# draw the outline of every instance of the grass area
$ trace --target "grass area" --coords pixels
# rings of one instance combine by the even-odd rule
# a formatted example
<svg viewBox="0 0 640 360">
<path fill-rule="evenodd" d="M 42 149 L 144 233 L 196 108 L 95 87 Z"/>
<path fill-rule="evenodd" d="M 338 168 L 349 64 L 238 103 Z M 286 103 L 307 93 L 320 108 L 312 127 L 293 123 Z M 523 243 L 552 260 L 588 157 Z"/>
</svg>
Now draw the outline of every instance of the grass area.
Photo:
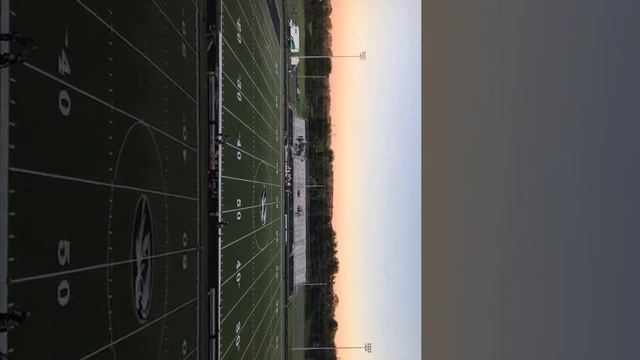
<svg viewBox="0 0 640 360">
<path fill-rule="evenodd" d="M 222 96 L 222 132 L 230 136 L 221 148 L 221 185 L 222 197 L 219 211 L 225 223 L 220 242 L 220 264 L 219 351 L 220 359 L 279 359 L 282 351 L 283 310 L 282 287 L 282 245 L 280 241 L 282 225 L 282 177 L 279 173 L 282 159 L 282 141 L 283 113 L 280 108 L 280 95 L 282 91 L 282 39 L 277 38 L 276 25 L 282 34 L 282 21 L 274 25 L 273 17 L 264 2 L 240 2 L 232 0 L 222 0 L 221 28 L 223 37 L 221 74 Z"/>
<path fill-rule="evenodd" d="M 289 76 L 289 85 L 288 96 L 290 104 L 295 104 L 298 114 L 302 117 L 306 117 L 305 85 L 305 79 L 299 77 L 306 75 L 305 68 L 305 61 L 301 60 L 297 67 L 298 84 L 301 91 L 298 102 L 296 99 L 296 84 L 295 77 Z M 305 38 L 307 34 L 307 25 L 305 21 L 303 2 L 299 1 L 295 10 L 288 7 L 286 9 L 286 21 L 290 18 L 299 26 L 300 34 L 300 52 L 296 55 L 304 55 L 305 43 Z M 290 6 L 290 4 L 285 0 L 286 6 Z"/>
<path fill-rule="evenodd" d="M 305 310 L 306 306 L 306 293 L 304 287 L 298 292 L 298 294 L 290 304 L 288 308 L 288 321 L 289 347 L 301 346 L 306 345 L 307 334 L 308 334 L 310 325 L 306 320 Z M 294 360 L 304 360 L 304 352 L 298 351 L 289 351 L 289 359 Z"/>
<path fill-rule="evenodd" d="M 141 359 L 160 354 L 166 359 L 182 359 L 197 352 L 200 343 L 202 300 L 198 262 L 210 260 L 199 244 L 201 187 L 199 154 L 205 151 L 199 137 L 198 54 L 197 25 L 199 1 L 181 0 L 152 4 L 145 0 L 134 0 L 125 2 L 75 1 L 28 3 L 24 1 L 3 2 L 3 14 L 12 13 L 11 30 L 37 40 L 38 46 L 29 56 L 27 63 L 3 69 L 2 79 L 12 96 L 11 111 L 1 120 L 17 126 L 6 127 L 11 144 L 8 163 L 0 177 L 8 177 L 9 189 L 2 189 L 2 203 L 8 198 L 7 211 L 2 214 L 11 233 L 5 243 L 3 279 L 3 302 L 32 313 L 25 323 L 5 332 L 1 351 L 15 360 L 42 359 Z"/>
</svg>

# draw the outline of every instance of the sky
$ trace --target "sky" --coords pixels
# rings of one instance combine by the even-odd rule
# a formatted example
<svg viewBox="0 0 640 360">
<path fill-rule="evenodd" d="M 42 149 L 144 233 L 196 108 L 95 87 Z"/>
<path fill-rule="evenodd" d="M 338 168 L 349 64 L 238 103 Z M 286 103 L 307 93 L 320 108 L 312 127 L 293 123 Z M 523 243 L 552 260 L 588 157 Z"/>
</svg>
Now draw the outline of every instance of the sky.
<svg viewBox="0 0 640 360">
<path fill-rule="evenodd" d="M 367 53 L 367 60 L 349 59 L 334 59 L 330 81 L 331 96 L 332 146 L 334 153 L 334 203 L 333 224 L 337 237 L 339 266 L 335 287 L 339 300 L 336 312 L 337 325 L 336 346 L 355 346 L 372 343 L 373 352 L 367 355 L 361 350 L 339 351 L 340 359 L 420 359 L 420 190 L 420 92 L 420 0 L 389 1 L 385 0 L 332 0 L 332 51 L 334 55 Z"/>
<path fill-rule="evenodd" d="M 423 247 L 424 291 L 423 304 L 424 358 L 437 360 L 640 359 L 640 284 L 639 240 L 640 180 L 640 109 L 638 105 L 640 49 L 638 42 L 640 5 L 637 1 L 581 0 L 552 1 L 445 0 L 428 2 L 425 10 L 424 103 L 424 160 Z"/>
</svg>

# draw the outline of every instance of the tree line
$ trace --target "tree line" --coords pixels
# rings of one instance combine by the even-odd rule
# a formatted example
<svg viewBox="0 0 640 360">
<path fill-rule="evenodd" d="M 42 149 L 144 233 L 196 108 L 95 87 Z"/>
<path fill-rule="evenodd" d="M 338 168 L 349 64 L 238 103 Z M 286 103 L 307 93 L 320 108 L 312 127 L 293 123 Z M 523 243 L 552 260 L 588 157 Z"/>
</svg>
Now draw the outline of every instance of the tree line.
<svg viewBox="0 0 640 360">
<path fill-rule="evenodd" d="M 335 336 L 338 326 L 335 316 L 335 310 L 338 300 L 333 287 L 338 267 L 336 236 L 332 226 L 333 162 L 333 153 L 330 147 L 331 143 L 330 95 L 328 76 L 331 71 L 331 59 L 306 60 L 304 72 L 308 75 L 326 75 L 325 78 L 306 79 L 305 88 L 305 97 L 307 112 L 309 136 L 307 147 L 309 166 L 309 184 L 324 184 L 325 187 L 309 189 L 310 202 L 308 210 L 309 221 L 308 272 L 310 282 L 326 282 L 328 286 L 312 286 L 306 288 L 306 307 L 307 321 L 310 327 L 307 343 L 311 346 L 335 346 Z M 306 23 L 305 46 L 305 54 L 331 54 L 331 2 L 325 1 L 305 1 L 304 7 Z M 336 351 L 315 351 L 306 355 L 318 359 L 336 359 Z"/>
</svg>

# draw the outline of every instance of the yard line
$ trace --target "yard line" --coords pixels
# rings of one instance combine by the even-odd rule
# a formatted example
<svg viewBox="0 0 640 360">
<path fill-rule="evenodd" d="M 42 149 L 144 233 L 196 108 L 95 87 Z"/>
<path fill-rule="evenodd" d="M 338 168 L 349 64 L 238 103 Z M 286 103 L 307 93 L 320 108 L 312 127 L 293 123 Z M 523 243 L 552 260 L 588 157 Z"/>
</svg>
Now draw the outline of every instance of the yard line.
<svg viewBox="0 0 640 360">
<path fill-rule="evenodd" d="M 185 360 L 191 357 L 198 349 L 197 345 L 196 348 L 195 348 L 183 357 L 183 360 Z M 197 339 L 198 341 L 200 340 L 198 339 Z"/>
<path fill-rule="evenodd" d="M 242 89 L 238 88 L 237 84 L 228 76 L 227 72 L 225 72 L 224 75 L 226 78 L 239 93 L 240 91 L 243 95 L 243 99 L 246 99 L 247 103 L 249 103 L 254 110 L 256 114 L 260 116 L 265 122 L 269 128 L 272 132 L 277 133 L 276 132 L 267 119 L 263 116 L 261 112 L 257 110 L 255 106 L 252 101 L 250 101 L 245 95 L 244 97 L 245 92 Z M 267 108 L 271 109 L 270 105 L 267 101 L 263 95 L 263 99 Z M 271 113 L 274 117 L 277 122 L 278 118 L 278 117 L 272 110 Z"/>
<path fill-rule="evenodd" d="M 251 81 L 255 89 L 258 90 L 268 109 L 270 109 L 272 114 L 276 119 L 278 118 L 273 111 L 269 103 L 264 96 L 264 95 L 251 76 L 251 74 L 247 71 L 242 62 L 235 53 L 235 52 L 224 36 L 223 35 L 223 40 L 226 45 L 231 51 L 231 52 L 241 66 L 244 71 Z M 267 121 L 251 102 L 249 102 L 254 109 L 262 118 L 268 125 L 271 130 L 274 131 L 273 128 L 269 125 Z M 225 72 L 224 73 L 237 89 L 235 82 L 228 77 Z"/>
<path fill-rule="evenodd" d="M 267 313 L 267 311 L 265 311 L 262 317 L 251 338 L 248 343 L 251 344 L 255 336 L 258 332 L 258 328 L 259 329 Z M 241 360 L 243 359 L 247 352 L 250 346 L 247 346 L 241 357 Z M 270 320 L 269 325 L 270 325 L 273 320 L 274 317 L 276 317 L 276 314 L 274 313 Z M 268 332 L 264 332 L 264 334 L 265 334 L 263 338 L 267 336 Z M 276 291 L 275 294 L 279 294 L 279 291 Z M 278 290 L 280 286 L 281 285 L 278 285 Z"/>
<path fill-rule="evenodd" d="M 258 69 L 260 74 L 261 74 L 264 81 L 267 85 L 271 83 L 278 83 L 271 72 L 267 72 L 271 75 L 271 82 L 267 81 L 264 74 L 261 70 L 264 66 L 258 63 L 253 54 L 253 52 L 248 46 L 246 41 L 242 41 L 242 43 L 249 53 L 254 63 Z M 276 95 L 273 89 L 269 86 L 266 88 L 270 90 L 272 95 Z M 237 25 L 234 21 L 232 23 L 237 32 L 241 33 L 241 31 L 238 31 Z M 254 36 L 254 42 L 256 43 L 256 47 L 260 50 L 260 46 L 257 45 L 258 43 Z M 231 18 L 230 12 L 225 5 L 224 8 Z M 242 39 L 246 38 L 242 35 L 240 35 Z"/>
<path fill-rule="evenodd" d="M 250 259 L 246 261 L 244 265 L 243 265 L 231 274 L 221 285 L 221 287 L 225 285 L 227 282 L 235 277 L 237 273 L 241 272 L 247 265 L 252 263 L 253 260 L 258 256 L 279 238 L 279 236 L 272 240 L 261 250 L 257 253 Z"/>
<path fill-rule="evenodd" d="M 278 53 L 276 50 L 278 46 L 274 46 L 273 41 L 268 39 L 266 35 L 267 33 L 264 28 L 263 24 L 258 20 L 255 14 L 255 8 L 252 3 L 250 11 L 255 23 L 258 25 L 260 31 L 257 31 L 261 36 L 265 45 L 268 45 L 267 48 L 272 60 L 276 62 L 279 58 Z M 237 0 L 239 8 L 240 6 L 241 11 L 247 20 L 249 20 L 245 13 L 242 5 L 241 4 L 245 1 Z"/>
<path fill-rule="evenodd" d="M 117 35 L 120 39 L 126 43 L 143 57 L 153 66 L 189 98 L 192 102 L 197 103 L 196 99 L 183 88 L 174 80 L 163 70 L 145 54 L 134 45 L 127 39 L 116 30 L 113 26 L 108 23 L 86 5 L 80 0 L 76 0 L 76 2 L 91 14 L 112 32 Z"/>
<path fill-rule="evenodd" d="M 10 171 L 20 173 L 62 180 L 106 187 L 112 188 L 142 192 L 158 195 L 184 199 L 184 200 L 197 201 L 197 198 L 176 194 L 159 191 L 120 184 L 115 184 L 70 176 L 56 174 L 33 170 L 14 167 L 10 167 Z"/>
<path fill-rule="evenodd" d="M 281 219 L 281 217 L 280 217 L 276 219 L 265 225 L 260 228 L 253 231 L 233 241 L 232 242 L 221 247 L 221 251 L 228 247 L 256 233 L 261 230 L 266 228 L 275 222 Z"/>
<path fill-rule="evenodd" d="M 267 36 L 267 34 L 270 34 L 272 30 L 272 25 L 270 28 L 270 19 L 265 17 L 263 12 L 258 10 L 253 2 L 249 2 L 252 9 L 252 14 L 257 24 L 261 27 L 263 36 L 266 42 L 269 41 L 269 48 L 272 52 L 275 51 L 276 57 L 275 55 L 276 60 L 280 58 L 278 50 L 279 48 L 279 42 L 277 38 L 273 32 L 273 36 Z M 259 20 L 256 13 L 260 13 L 262 16 L 262 21 Z M 264 3 L 266 7 L 266 2 L 264 2 Z"/>
<path fill-rule="evenodd" d="M 241 210 L 251 209 L 255 208 L 260 207 L 263 205 L 261 204 L 257 204 L 259 205 L 248 206 L 246 207 L 234 208 L 227 210 L 222 211 L 222 213 L 235 212 Z M 281 202 L 282 201 L 277 201 L 275 202 L 267 203 L 264 205 L 271 205 L 276 204 Z"/>
<path fill-rule="evenodd" d="M 160 12 L 166 20 L 176 32 L 183 40 L 193 53 L 197 56 L 197 52 L 196 51 L 182 33 L 173 23 L 168 16 L 157 3 L 155 0 L 151 0 L 151 1 Z"/>
<path fill-rule="evenodd" d="M 244 327 L 255 311 L 258 307 L 259 306 L 254 306 L 252 310 L 242 323 L 240 330 L 234 337 L 222 356 L 221 359 L 225 359 L 224 358 L 229 350 L 233 347 L 233 342 L 234 344 L 235 340 L 241 332 Z M 256 305 L 261 303 L 262 300 L 270 288 L 271 285 L 274 279 L 272 278 L 267 285 Z M 270 299 L 269 303 L 266 308 L 269 308 L 277 292 L 275 292 Z"/>
<path fill-rule="evenodd" d="M 277 169 L 277 167 L 248 152 L 242 149 L 237 147 L 230 143 L 227 143 L 223 145 L 225 145 L 230 147 L 247 155 L 261 162 L 266 165 L 271 167 L 275 169 Z"/>
<path fill-rule="evenodd" d="M 250 20 L 244 11 L 243 7 L 241 6 L 242 0 L 236 2 L 244 18 L 249 25 L 249 28 L 251 32 L 255 42 L 260 52 L 263 59 L 268 60 L 275 61 L 279 58 L 271 51 L 269 51 L 270 58 L 266 56 L 258 44 L 263 43 L 267 44 L 267 39 L 264 38 L 264 34 L 261 32 L 257 32 L 261 34 L 264 41 L 259 41 L 256 35 L 257 30 L 255 33 L 252 25 L 250 25 L 254 22 Z"/>
<path fill-rule="evenodd" d="M 228 108 L 224 105 L 222 105 L 223 110 L 229 113 L 230 114 L 248 129 L 255 135 L 259 138 L 269 147 L 274 151 L 279 154 L 280 154 L 271 144 L 271 143 L 266 140 L 261 136 L 251 127 L 244 122 L 235 114 Z"/>
<path fill-rule="evenodd" d="M 266 339 L 267 335 L 267 334 L 271 334 L 271 337 L 270 344 L 264 353 L 268 355 L 269 349 L 273 344 L 273 338 L 278 334 L 280 334 L 276 331 L 271 332 L 269 331 L 272 321 L 273 323 L 273 317 L 267 326 L 267 330 L 267 331 L 264 336 L 257 351 L 256 350 L 256 354 L 260 354 L 261 349 L 264 344 L 264 340 Z M 278 312 L 278 319 L 281 315 L 281 313 L 282 309 L 281 308 Z M 280 291 L 276 291 L 277 294 Z"/>
<path fill-rule="evenodd" d="M 31 276 L 14 279 L 10 279 L 10 283 L 14 284 L 49 278 L 60 276 L 95 270 L 104 269 L 108 267 L 124 265 L 137 262 L 139 259 L 129 259 L 120 261 L 109 263 L 90 266 L 45 274 Z M 192 248 L 163 253 L 145 257 L 140 260 L 142 261 L 149 259 L 155 259 L 170 256 L 194 252 L 198 251 L 200 249 L 196 247 L 197 248 Z"/>
<path fill-rule="evenodd" d="M 265 182 L 240 178 L 239 178 L 228 176 L 223 175 L 222 178 L 233 180 L 248 182 L 260 184 L 268 185 L 276 187 L 281 187 L 281 185 Z"/>
<path fill-rule="evenodd" d="M 183 304 L 175 308 L 169 312 L 151 321 L 146 323 L 130 333 L 121 337 L 114 341 L 102 347 L 95 351 L 84 356 L 77 360 L 86 360 L 103 351 L 124 340 L 134 335 L 159 321 L 164 319 L 192 303 L 197 300 L 197 295 Z"/>
<path fill-rule="evenodd" d="M 265 273 L 266 271 L 277 257 L 278 257 L 279 253 L 275 255 L 265 267 L 261 273 L 247 289 L 243 295 L 241 297 L 232 307 L 226 314 L 222 319 L 219 324 L 223 324 L 224 322 L 230 314 L 234 311 L 237 306 L 247 294 L 255 285 L 261 278 Z"/>
<path fill-rule="evenodd" d="M 29 63 L 24 62 L 23 65 L 28 68 L 61 84 L 105 106 L 147 127 L 182 145 L 192 151 L 196 151 L 196 149 L 183 141 L 148 123 L 144 120 L 121 109 L 67 82 Z"/>
</svg>

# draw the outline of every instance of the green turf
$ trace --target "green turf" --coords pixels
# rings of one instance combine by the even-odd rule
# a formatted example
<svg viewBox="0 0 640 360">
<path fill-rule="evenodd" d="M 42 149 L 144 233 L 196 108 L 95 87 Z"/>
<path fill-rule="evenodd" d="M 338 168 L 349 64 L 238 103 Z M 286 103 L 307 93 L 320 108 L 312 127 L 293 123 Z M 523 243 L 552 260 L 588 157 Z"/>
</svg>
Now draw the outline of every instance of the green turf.
<svg viewBox="0 0 640 360">
<path fill-rule="evenodd" d="M 199 246 L 199 151 L 196 10 L 192 0 L 158 1 L 135 0 L 126 2 L 81 0 L 64 0 L 34 4 L 23 1 L 11 1 L 14 30 L 37 40 L 37 50 L 30 54 L 26 65 L 11 67 L 10 152 L 9 195 L 9 305 L 32 312 L 26 323 L 9 331 L 8 342 L 12 359 L 178 359 L 203 357 L 199 352 L 199 263 L 202 259 Z M 150 254 L 149 284 L 151 293 L 147 315 L 138 315 L 133 299 L 139 260 L 136 256 L 136 209 L 142 198 L 148 203 Z"/>
<path fill-rule="evenodd" d="M 290 302 L 288 309 L 288 321 L 289 347 L 307 346 L 307 338 L 309 331 L 309 324 L 305 318 L 305 305 L 306 293 L 304 287 L 299 290 L 299 291 L 296 297 Z M 304 360 L 304 352 L 300 351 L 289 351 L 289 360 Z"/>
<path fill-rule="evenodd" d="M 282 129 L 283 125 L 282 92 L 282 40 L 277 38 L 264 0 L 249 1 L 225 0 L 222 4 L 221 30 L 223 35 L 222 88 L 222 131 L 229 136 L 222 150 L 222 219 L 229 223 L 224 226 L 221 239 L 220 278 L 220 326 L 219 349 L 220 359 L 279 359 L 282 355 L 283 307 L 282 266 L 282 203 L 283 199 L 282 176 Z M 267 219 L 260 220 L 264 211 Z M 280 25 L 282 31 L 282 15 Z"/>
</svg>

